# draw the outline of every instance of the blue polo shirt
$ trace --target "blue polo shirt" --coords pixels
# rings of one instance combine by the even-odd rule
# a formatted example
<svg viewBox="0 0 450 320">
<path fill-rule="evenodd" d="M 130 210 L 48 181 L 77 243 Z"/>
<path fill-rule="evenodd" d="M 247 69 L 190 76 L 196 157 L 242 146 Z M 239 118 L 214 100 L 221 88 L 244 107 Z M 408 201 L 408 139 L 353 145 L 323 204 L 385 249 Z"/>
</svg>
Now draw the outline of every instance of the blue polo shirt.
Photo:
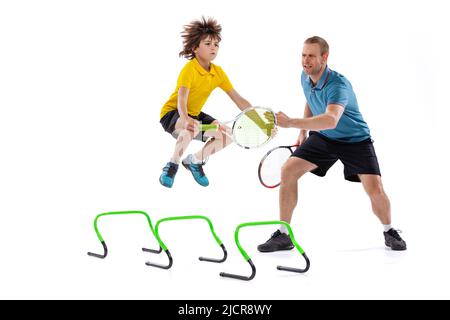
<svg viewBox="0 0 450 320">
<path fill-rule="evenodd" d="M 313 86 L 312 82 L 308 75 L 302 71 L 301 82 L 308 105 L 313 115 L 316 116 L 325 113 L 326 109 L 329 104 L 337 104 L 343 106 L 345 109 L 335 129 L 321 130 L 320 133 L 331 139 L 346 142 L 358 142 L 370 138 L 370 131 L 360 112 L 356 97 L 351 84 L 343 75 L 331 70 L 327 66 L 316 86 Z"/>
</svg>

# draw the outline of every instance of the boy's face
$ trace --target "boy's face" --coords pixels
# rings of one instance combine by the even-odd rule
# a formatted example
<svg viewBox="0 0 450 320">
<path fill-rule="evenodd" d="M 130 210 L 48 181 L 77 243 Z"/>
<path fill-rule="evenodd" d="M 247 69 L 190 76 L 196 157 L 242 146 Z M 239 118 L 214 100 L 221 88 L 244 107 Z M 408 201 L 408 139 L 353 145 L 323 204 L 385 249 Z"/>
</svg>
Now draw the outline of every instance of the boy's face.
<svg viewBox="0 0 450 320">
<path fill-rule="evenodd" d="M 302 64 L 304 72 L 308 75 L 313 76 L 320 73 L 322 68 L 327 61 L 328 53 L 326 53 L 323 55 L 320 54 L 320 48 L 319 44 L 313 43 L 315 44 L 304 44 L 302 55 Z"/>
<path fill-rule="evenodd" d="M 217 55 L 219 48 L 219 41 L 216 39 L 209 36 L 200 41 L 199 47 L 194 50 L 196 57 L 201 59 L 202 60 L 210 61 L 214 60 Z"/>
</svg>

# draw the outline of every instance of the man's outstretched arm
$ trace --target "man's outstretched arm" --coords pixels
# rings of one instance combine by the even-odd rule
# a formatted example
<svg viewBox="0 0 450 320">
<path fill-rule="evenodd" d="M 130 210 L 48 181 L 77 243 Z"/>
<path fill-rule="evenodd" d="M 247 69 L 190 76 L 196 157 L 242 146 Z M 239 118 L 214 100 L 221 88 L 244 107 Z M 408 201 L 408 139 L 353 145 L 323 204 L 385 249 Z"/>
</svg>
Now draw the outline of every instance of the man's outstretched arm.
<svg viewBox="0 0 450 320">
<path fill-rule="evenodd" d="M 301 119 L 291 118 L 282 112 L 277 112 L 277 123 L 280 127 L 289 128 L 295 128 L 307 130 L 321 130 L 334 129 L 337 125 L 344 111 L 344 107 L 342 105 L 334 104 L 329 104 L 324 114 L 319 115 Z"/>
</svg>

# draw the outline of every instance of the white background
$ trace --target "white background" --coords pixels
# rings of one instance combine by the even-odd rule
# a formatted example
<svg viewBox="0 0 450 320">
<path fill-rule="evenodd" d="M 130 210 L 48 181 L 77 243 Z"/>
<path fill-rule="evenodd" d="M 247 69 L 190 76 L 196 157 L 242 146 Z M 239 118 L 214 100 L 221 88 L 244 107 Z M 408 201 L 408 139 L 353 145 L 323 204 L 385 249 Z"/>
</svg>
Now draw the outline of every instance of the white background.
<svg viewBox="0 0 450 320">
<path fill-rule="evenodd" d="M 337 298 L 414 299 L 449 298 L 449 233 L 447 125 L 448 121 L 448 19 L 443 1 L 204 1 L 1 1 L 0 11 L 0 299 L 104 299 L 292 299 Z M 256 245 L 268 239 L 274 227 L 244 228 L 240 239 L 258 268 L 256 278 L 248 283 L 218 277 L 221 271 L 250 274 L 234 243 L 234 228 L 246 221 L 274 220 L 278 215 L 278 193 L 259 186 L 256 171 L 260 157 L 271 147 L 294 142 L 297 132 L 285 129 L 265 148 L 249 151 L 233 146 L 211 158 L 205 169 L 212 184 L 207 188 L 198 187 L 188 172 L 181 167 L 172 190 L 161 187 L 157 180 L 173 149 L 174 141 L 159 125 L 159 110 L 174 89 L 179 72 L 186 61 L 179 57 L 182 26 L 203 15 L 215 17 L 223 26 L 221 49 L 215 62 L 224 68 L 238 92 L 255 105 L 267 106 L 301 117 L 305 100 L 300 85 L 300 57 L 303 39 L 316 34 L 328 40 L 331 48 L 329 66 L 345 75 L 354 85 L 362 112 L 371 129 L 382 170 L 384 184 L 392 203 L 394 227 L 401 228 L 409 249 L 402 253 L 385 250 L 381 225 L 371 212 L 370 204 L 360 185 L 343 181 L 342 164 L 336 164 L 323 179 L 308 174 L 300 183 L 300 200 L 292 224 L 297 240 L 311 258 L 311 270 L 303 275 L 276 271 L 275 265 L 303 266 L 296 252 L 265 255 L 257 253 Z M 164 258 L 139 251 L 142 246 L 157 247 L 143 216 L 108 217 L 98 223 L 111 253 L 104 261 L 86 256 L 86 251 L 102 251 L 91 224 L 98 213 L 120 210 L 146 210 L 154 221 L 167 216 L 202 214 L 209 216 L 229 252 L 229 260 L 220 265 L 197 261 L 198 255 L 221 256 L 206 224 L 200 221 L 173 222 L 161 226 L 161 235 L 174 256 L 174 267 L 168 271 L 145 267 L 144 261 L 166 262 Z M 238 111 L 220 88 L 212 94 L 203 110 L 221 119 L 231 119 Z M 194 142 L 190 151 L 194 151 L 202 145 Z"/>
</svg>

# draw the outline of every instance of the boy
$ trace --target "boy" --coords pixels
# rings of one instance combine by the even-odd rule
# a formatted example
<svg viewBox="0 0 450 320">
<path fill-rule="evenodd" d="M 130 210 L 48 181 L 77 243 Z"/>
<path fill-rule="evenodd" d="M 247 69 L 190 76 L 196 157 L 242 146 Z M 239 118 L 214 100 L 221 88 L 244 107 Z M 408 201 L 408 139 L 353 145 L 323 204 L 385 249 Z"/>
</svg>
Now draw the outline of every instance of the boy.
<svg viewBox="0 0 450 320">
<path fill-rule="evenodd" d="M 221 38 L 221 26 L 212 18 L 206 19 L 202 16 L 202 19 L 194 21 L 184 27 L 182 35 L 184 48 L 179 55 L 190 60 L 184 67 L 180 73 L 175 91 L 163 107 L 160 114 L 160 122 L 166 132 L 170 133 L 173 137 L 177 139 L 174 151 L 170 160 L 164 168 L 159 180 L 162 185 L 169 188 L 173 186 L 175 176 L 177 172 L 180 160 L 189 144 L 194 138 L 207 143 L 196 154 L 191 154 L 182 160 L 183 166 L 191 172 L 196 182 L 205 187 L 210 184 L 203 170 L 204 163 L 209 156 L 229 145 L 232 141 L 229 137 L 231 130 L 226 126 L 221 126 L 219 131 L 199 132 L 199 124 L 220 124 L 215 118 L 201 111 L 204 104 L 212 91 L 218 87 L 225 91 L 239 109 L 243 110 L 251 106 L 249 102 L 239 95 L 233 87 L 226 74 L 220 67 L 212 63 L 217 55 Z"/>
</svg>

